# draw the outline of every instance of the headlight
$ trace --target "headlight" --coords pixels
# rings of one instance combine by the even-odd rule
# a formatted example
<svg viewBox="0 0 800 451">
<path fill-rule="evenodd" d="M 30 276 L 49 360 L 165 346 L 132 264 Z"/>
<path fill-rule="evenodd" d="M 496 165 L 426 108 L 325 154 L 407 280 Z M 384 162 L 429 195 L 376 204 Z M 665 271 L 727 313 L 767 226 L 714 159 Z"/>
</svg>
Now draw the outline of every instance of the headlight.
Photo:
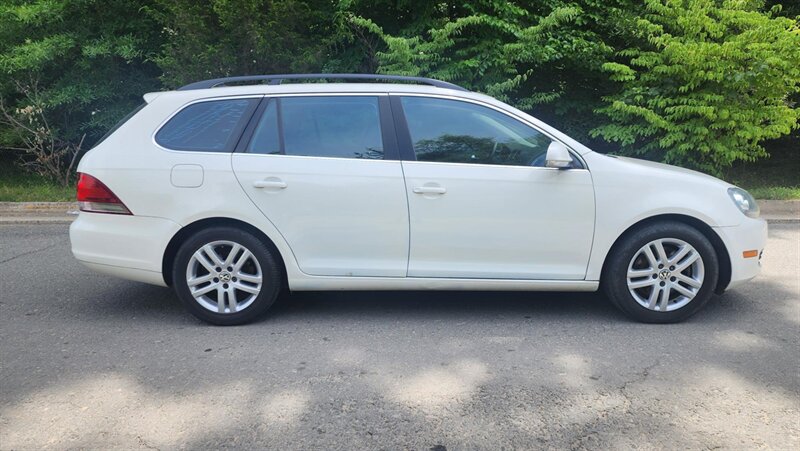
<svg viewBox="0 0 800 451">
<path fill-rule="evenodd" d="M 754 198 L 746 191 L 737 187 L 728 188 L 728 194 L 738 208 L 747 216 L 753 218 L 759 218 L 760 210 Z"/>
</svg>

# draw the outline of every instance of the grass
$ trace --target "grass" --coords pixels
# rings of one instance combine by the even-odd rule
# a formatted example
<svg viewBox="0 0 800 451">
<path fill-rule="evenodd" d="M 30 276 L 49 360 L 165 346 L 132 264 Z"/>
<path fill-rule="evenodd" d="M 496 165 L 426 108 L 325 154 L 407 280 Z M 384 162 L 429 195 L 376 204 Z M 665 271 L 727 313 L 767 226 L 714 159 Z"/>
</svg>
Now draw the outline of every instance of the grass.
<svg viewBox="0 0 800 451">
<path fill-rule="evenodd" d="M 21 169 L 8 162 L 0 161 L 0 202 L 28 202 L 45 201 L 50 202 L 75 200 L 75 186 L 66 187 L 40 176 L 28 174 Z"/>
<path fill-rule="evenodd" d="M 752 163 L 740 163 L 727 170 L 723 177 L 726 181 L 746 189 L 757 199 L 770 199 L 783 200 L 800 199 L 800 136 L 790 136 L 770 142 L 767 147 L 771 155 L 769 158 Z"/>
</svg>

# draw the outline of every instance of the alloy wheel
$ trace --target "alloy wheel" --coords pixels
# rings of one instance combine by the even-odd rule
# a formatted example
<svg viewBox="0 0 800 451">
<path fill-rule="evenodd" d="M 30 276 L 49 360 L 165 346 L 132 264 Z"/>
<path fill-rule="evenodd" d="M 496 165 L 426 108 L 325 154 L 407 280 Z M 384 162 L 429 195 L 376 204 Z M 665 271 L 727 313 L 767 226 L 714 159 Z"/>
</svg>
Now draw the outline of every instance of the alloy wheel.
<svg viewBox="0 0 800 451">
<path fill-rule="evenodd" d="M 664 238 L 651 241 L 637 251 L 629 263 L 627 274 L 627 286 L 632 297 L 642 306 L 650 310 L 663 312 L 680 309 L 693 300 L 703 285 L 705 273 L 703 260 L 699 252 L 691 245 L 683 240 L 672 238 Z"/>
<path fill-rule="evenodd" d="M 215 313 L 226 314 L 239 312 L 250 306 L 258 296 L 262 289 L 263 277 L 260 264 L 251 251 L 242 245 L 233 241 L 221 240 L 206 244 L 194 252 L 189 261 L 186 272 L 186 282 L 192 296 L 204 308 Z"/>
</svg>

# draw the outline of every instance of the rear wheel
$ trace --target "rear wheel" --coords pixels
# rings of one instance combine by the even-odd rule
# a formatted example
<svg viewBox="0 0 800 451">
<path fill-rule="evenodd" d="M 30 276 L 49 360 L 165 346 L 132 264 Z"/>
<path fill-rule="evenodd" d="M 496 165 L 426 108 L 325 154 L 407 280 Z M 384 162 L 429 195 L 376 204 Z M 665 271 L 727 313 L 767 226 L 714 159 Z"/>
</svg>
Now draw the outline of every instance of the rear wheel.
<svg viewBox="0 0 800 451">
<path fill-rule="evenodd" d="M 625 237 L 622 242 L 613 249 L 606 266 L 602 282 L 611 301 L 625 313 L 636 320 L 653 323 L 665 323 L 681 321 L 695 313 L 710 299 L 718 279 L 718 258 L 712 245 L 702 233 L 690 226 L 679 222 L 661 222 L 647 225 Z"/>
<path fill-rule="evenodd" d="M 265 312 L 274 302 L 281 289 L 281 270 L 273 251 L 260 240 L 247 232 L 231 227 L 213 227 L 199 232 L 184 242 L 178 251 L 173 266 L 173 280 L 176 293 L 190 312 L 201 320 L 218 325 L 236 325 L 250 322 Z"/>
</svg>

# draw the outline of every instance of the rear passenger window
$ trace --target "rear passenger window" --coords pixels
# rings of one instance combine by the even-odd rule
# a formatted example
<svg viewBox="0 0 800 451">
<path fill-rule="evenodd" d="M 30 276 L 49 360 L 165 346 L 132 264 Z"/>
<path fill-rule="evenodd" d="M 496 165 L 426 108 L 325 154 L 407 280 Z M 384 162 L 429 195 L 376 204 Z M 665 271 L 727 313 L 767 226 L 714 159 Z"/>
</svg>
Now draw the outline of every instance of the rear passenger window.
<svg viewBox="0 0 800 451">
<path fill-rule="evenodd" d="M 202 102 L 193 104 L 185 108 L 175 115 L 157 132 L 155 139 L 158 144 L 166 148 L 174 150 L 217 152 L 232 152 L 247 121 L 251 115 L 259 99 L 231 99 Z"/>
<path fill-rule="evenodd" d="M 272 99 L 261 118 L 248 147 L 248 152 L 267 154 L 281 153 L 287 155 L 367 159 L 383 159 L 384 152 L 381 134 L 378 101 L 378 97 L 362 96 L 312 96 L 308 97 L 286 97 Z"/>
</svg>

